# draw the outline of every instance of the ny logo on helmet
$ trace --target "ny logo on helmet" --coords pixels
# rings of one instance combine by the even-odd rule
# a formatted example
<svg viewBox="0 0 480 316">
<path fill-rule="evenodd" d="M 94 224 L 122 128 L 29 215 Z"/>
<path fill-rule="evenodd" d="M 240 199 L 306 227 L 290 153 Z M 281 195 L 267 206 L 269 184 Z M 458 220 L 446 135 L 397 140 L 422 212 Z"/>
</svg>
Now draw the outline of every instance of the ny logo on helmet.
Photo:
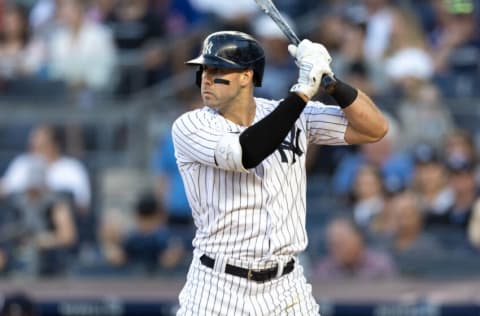
<svg viewBox="0 0 480 316">
<path fill-rule="evenodd" d="M 208 55 L 212 54 L 211 53 L 212 48 L 213 46 L 213 44 L 210 40 L 205 46 L 203 50 L 203 54 Z"/>
</svg>

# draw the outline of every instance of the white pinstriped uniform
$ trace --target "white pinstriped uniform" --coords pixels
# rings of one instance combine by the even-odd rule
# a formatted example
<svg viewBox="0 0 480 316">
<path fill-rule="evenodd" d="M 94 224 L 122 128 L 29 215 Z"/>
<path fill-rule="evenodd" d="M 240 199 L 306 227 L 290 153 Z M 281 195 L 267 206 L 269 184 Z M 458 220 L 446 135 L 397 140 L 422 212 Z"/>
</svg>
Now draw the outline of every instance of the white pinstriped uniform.
<svg viewBox="0 0 480 316">
<path fill-rule="evenodd" d="M 333 145 L 345 145 L 344 137 L 347 121 L 342 110 L 335 106 L 327 106 L 318 102 L 309 102 L 295 125 L 277 150 L 265 159 L 256 168 L 243 172 L 220 169 L 215 159 L 215 153 L 219 140 L 227 133 L 241 133 L 245 128 L 229 121 L 209 107 L 187 112 L 175 121 L 172 129 L 176 158 L 183 180 L 197 230 L 193 243 L 194 249 L 194 258 L 187 277 L 187 281 L 179 297 L 181 307 L 177 315 L 318 315 L 318 307 L 313 298 L 310 285 L 305 280 L 302 267 L 296 261 L 294 271 L 282 277 L 262 283 L 227 274 L 223 272 L 226 263 L 245 268 L 256 269 L 270 268 L 278 264 L 282 266 L 306 248 L 308 241 L 305 228 L 306 190 L 305 153 L 309 143 Z M 256 106 L 254 124 L 274 110 L 280 101 L 255 98 Z M 203 266 L 198 260 L 203 253 L 215 259 L 214 269 Z"/>
</svg>

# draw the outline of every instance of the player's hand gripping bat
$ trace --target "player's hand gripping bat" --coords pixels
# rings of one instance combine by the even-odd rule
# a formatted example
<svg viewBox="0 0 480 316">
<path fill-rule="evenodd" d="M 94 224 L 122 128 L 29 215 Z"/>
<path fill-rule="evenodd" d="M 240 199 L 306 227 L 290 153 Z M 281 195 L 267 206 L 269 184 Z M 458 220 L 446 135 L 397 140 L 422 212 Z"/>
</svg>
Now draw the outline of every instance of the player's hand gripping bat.
<svg viewBox="0 0 480 316">
<path fill-rule="evenodd" d="M 276 7 L 272 0 L 254 0 L 257 4 L 277 25 L 288 39 L 291 44 L 298 45 L 300 42 L 300 40 L 296 34 L 280 13 Z M 322 78 L 321 85 L 329 94 L 335 89 L 336 81 L 334 78 L 328 75 L 324 75 Z"/>
</svg>

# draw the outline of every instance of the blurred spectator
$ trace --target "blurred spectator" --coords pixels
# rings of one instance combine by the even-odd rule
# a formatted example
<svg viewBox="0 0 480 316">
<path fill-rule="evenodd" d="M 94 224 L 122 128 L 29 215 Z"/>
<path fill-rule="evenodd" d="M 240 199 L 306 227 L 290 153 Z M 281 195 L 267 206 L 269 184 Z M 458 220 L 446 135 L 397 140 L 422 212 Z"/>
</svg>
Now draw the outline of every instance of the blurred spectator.
<svg viewBox="0 0 480 316">
<path fill-rule="evenodd" d="M 341 196 L 347 197 L 351 193 L 354 180 L 360 167 L 365 164 L 371 164 L 379 168 L 384 179 L 391 178 L 395 178 L 404 183 L 409 183 L 412 175 L 413 169 L 411 160 L 406 153 L 398 151 L 396 147 L 400 131 L 397 123 L 391 116 L 389 119 L 389 130 L 387 134 L 381 141 L 374 143 L 361 145 L 359 152 L 344 157 L 340 162 L 336 169 L 332 179 L 334 191 Z"/>
<path fill-rule="evenodd" d="M 119 52 L 120 74 L 117 92 L 122 95 L 129 95 L 157 83 L 168 75 L 168 52 L 162 42 L 167 34 L 165 20 L 160 17 L 157 12 L 151 10 L 148 0 L 121 0 L 112 14 L 103 22 L 109 26 L 113 33 L 115 44 Z"/>
<path fill-rule="evenodd" d="M 384 69 L 389 79 L 403 87 L 406 93 L 407 88 L 413 88 L 416 83 L 410 83 L 410 80 L 428 80 L 432 77 L 434 70 L 433 60 L 429 54 L 426 40 L 421 27 L 415 15 L 410 11 L 403 9 L 391 10 L 392 18 L 392 26 L 389 43 L 385 51 Z"/>
<path fill-rule="evenodd" d="M 412 154 L 415 165 L 415 170 L 413 180 L 411 186 L 420 201 L 422 210 L 426 215 L 431 214 L 445 214 L 452 205 L 454 200 L 454 193 L 448 184 L 448 173 L 441 156 L 436 148 L 426 143 L 420 143 L 413 148 Z"/>
<path fill-rule="evenodd" d="M 452 249 L 459 251 L 466 250 L 470 250 L 470 246 L 468 240 L 467 228 L 472 214 L 474 205 L 478 198 L 478 189 L 475 182 L 474 165 L 471 161 L 459 158 L 447 160 L 447 167 L 449 171 L 449 182 L 454 194 L 454 201 L 450 208 L 443 214 L 428 213 L 426 217 L 426 226 L 433 231 L 444 230 L 444 235 L 438 236 L 446 247 L 453 247 Z"/>
<path fill-rule="evenodd" d="M 474 163 L 475 169 L 475 180 L 477 184 L 480 184 L 480 166 L 478 165 L 477 152 L 476 146 L 472 134 L 466 130 L 460 127 L 458 127 L 450 132 L 446 137 L 443 148 L 446 159 L 465 159 L 470 161 Z"/>
<path fill-rule="evenodd" d="M 344 43 L 344 39 L 349 35 L 347 26 L 345 25 L 343 17 L 339 14 L 330 14 L 326 15 L 320 19 L 315 20 L 318 24 L 314 25 L 314 28 L 311 33 L 311 40 L 315 42 L 321 43 L 327 48 L 329 52 L 332 57 L 332 69 L 336 72 L 336 61 L 338 58 L 336 57 L 341 47 Z M 356 55 L 359 53 L 357 51 L 353 52 L 349 51 L 348 54 L 352 54 Z M 357 39 L 355 38 L 355 44 Z"/>
<path fill-rule="evenodd" d="M 368 248 L 365 243 L 363 235 L 353 222 L 345 218 L 341 218 L 332 221 L 327 228 L 328 255 L 319 262 L 314 269 L 314 277 L 321 279 L 340 279 L 344 278 L 375 279 L 392 277 L 396 274 L 394 264 L 390 257 L 386 254 L 374 251 Z"/>
<path fill-rule="evenodd" d="M 426 81 L 410 77 L 406 77 L 404 81 L 403 90 L 403 98 L 397 106 L 397 112 L 399 119 L 403 131 L 399 139 L 402 148 L 406 150 L 410 150 L 412 146 L 419 142 L 429 143 L 438 149 L 442 148 L 446 137 L 454 129 L 454 122 L 451 114 L 448 108 L 443 104 L 441 96 L 436 86 Z"/>
<path fill-rule="evenodd" d="M 430 214 L 427 218 L 428 224 L 445 224 L 454 227 L 456 226 L 465 229 L 466 228 L 471 215 L 473 205 L 477 198 L 478 192 L 474 176 L 474 166 L 472 162 L 465 159 L 456 158 L 447 160 L 447 166 L 449 173 L 449 183 L 453 191 L 454 197 L 454 202 L 445 214 Z"/>
<path fill-rule="evenodd" d="M 388 48 L 389 44 L 391 40 L 394 18 L 390 2 L 392 0 L 367 0 L 363 2 L 367 11 L 366 37 L 364 44 L 364 50 L 366 59 L 371 63 L 374 64 L 382 61 Z"/>
<path fill-rule="evenodd" d="M 0 76 L 2 81 L 16 79 L 28 76 L 35 76 L 41 63 L 44 48 L 41 42 L 32 38 L 30 32 L 27 17 L 27 13 L 25 8 L 17 4 L 11 4 L 5 8 L 3 12 L 2 25 L 0 35 Z"/>
<path fill-rule="evenodd" d="M 105 93 L 111 89 L 116 62 L 116 51 L 112 36 L 108 29 L 97 23 L 88 20 L 86 16 L 87 0 L 59 0 L 59 14 L 63 26 L 52 37 L 49 49 L 49 70 L 52 78 L 64 80 L 68 83 L 78 102 L 82 105 L 91 105 L 93 95 L 97 93 Z"/>
<path fill-rule="evenodd" d="M 389 177 L 384 183 L 385 194 L 383 202 L 383 208 L 372 220 L 367 230 L 365 230 L 368 244 L 374 248 L 391 250 L 397 225 L 395 218 L 392 213 L 395 208 L 397 197 L 403 194 L 408 188 L 405 183 L 399 182 Z"/>
<path fill-rule="evenodd" d="M 371 222 L 382 210 L 384 206 L 384 200 L 383 183 L 381 175 L 379 171 L 375 166 L 366 164 L 361 167 L 357 173 L 353 187 L 353 214 L 356 224 L 360 227 L 364 229 L 369 227 Z"/>
<path fill-rule="evenodd" d="M 153 195 L 149 194 L 140 197 L 135 206 L 135 212 L 136 222 L 132 231 L 126 232 L 122 232 L 118 243 L 112 240 L 104 245 L 104 249 L 106 258 L 109 263 L 115 266 L 127 265 L 135 269 L 139 269 L 146 272 L 156 272 L 160 269 L 168 269 L 175 268 L 180 262 L 184 255 L 184 250 L 182 244 L 170 231 L 167 225 L 167 215 L 162 205 L 157 201 Z"/>
<path fill-rule="evenodd" d="M 13 196 L 13 204 L 19 211 L 21 218 L 21 222 L 16 224 L 17 230 L 24 233 L 23 241 L 19 248 L 20 258 L 15 258 L 25 265 L 23 272 L 29 272 L 43 276 L 59 275 L 65 272 L 70 262 L 72 251 L 77 242 L 77 234 L 74 219 L 74 212 L 70 197 L 50 191 L 46 182 L 45 165 L 37 164 L 31 164 L 28 172 L 29 176 L 24 191 Z"/>
<path fill-rule="evenodd" d="M 376 83 L 371 79 L 375 79 L 373 75 L 373 70 L 371 66 L 365 58 L 363 47 L 365 41 L 366 31 L 366 24 L 365 17 L 351 14 L 347 14 L 342 18 L 343 25 L 340 31 L 338 31 L 341 36 L 337 53 L 333 55 L 332 68 L 336 76 L 345 80 L 375 98 L 378 92 L 376 89 Z M 329 36 L 335 36 L 333 33 Z"/>
<path fill-rule="evenodd" d="M 33 298 L 27 294 L 22 292 L 14 292 L 6 294 L 2 297 L 2 302 L 0 312 L 0 316 L 40 316 L 39 308 Z"/>
<path fill-rule="evenodd" d="M 30 176 L 29 172 L 32 165 L 46 164 L 46 182 L 47 186 L 51 191 L 71 194 L 76 208 L 81 213 L 86 213 L 90 210 L 91 194 L 89 175 L 82 162 L 72 157 L 67 156 L 63 154 L 64 138 L 60 128 L 47 125 L 41 125 L 34 128 L 30 135 L 28 153 L 22 154 L 15 158 L 8 167 L 2 179 L 2 189 L 4 194 L 20 193 L 25 191 Z"/>
<path fill-rule="evenodd" d="M 256 89 L 257 95 L 261 97 L 272 98 L 283 96 L 284 92 L 289 90 L 289 88 L 294 82 L 297 75 L 296 67 L 293 59 L 288 52 L 287 47 L 289 43 L 285 36 L 272 19 L 265 15 L 261 15 L 253 22 L 254 34 L 261 41 L 265 51 L 266 58 L 269 62 L 265 65 L 264 78 L 262 86 Z M 295 27 L 287 15 L 282 14 L 291 26 Z"/>
<path fill-rule="evenodd" d="M 423 229 L 423 216 L 420 203 L 414 192 L 409 191 L 405 191 L 395 196 L 389 213 L 392 217 L 392 223 L 394 224 L 393 235 L 393 241 L 391 249 L 396 256 L 409 257 L 413 259 L 418 257 L 432 255 L 441 251 L 440 246 L 432 236 L 425 233 Z"/>
<path fill-rule="evenodd" d="M 383 238 L 377 242 L 386 244 L 388 251 L 392 254 L 399 272 L 404 276 L 415 276 L 432 272 L 435 267 L 431 267 L 432 258 L 445 258 L 445 252 L 442 246 L 437 240 L 436 236 L 428 233 L 423 228 L 423 215 L 421 210 L 419 201 L 414 193 L 410 191 L 405 191 L 394 196 L 386 213 L 391 217 L 392 229 L 391 238 Z"/>
<path fill-rule="evenodd" d="M 91 186 L 88 172 L 81 161 L 64 154 L 64 136 L 60 128 L 47 125 L 41 125 L 36 127 L 32 130 L 30 135 L 28 152 L 15 157 L 9 165 L 2 179 L 2 193 L 8 195 L 25 192 L 28 186 L 31 168 L 36 165 L 44 165 L 46 169 L 45 174 L 46 185 L 49 191 L 62 194 L 70 198 L 74 210 L 73 213 L 75 224 L 77 230 L 79 243 L 82 244 L 92 238 L 93 231 L 92 230 L 93 212 L 91 212 Z"/>
<path fill-rule="evenodd" d="M 451 125 L 451 119 L 446 109 L 441 104 L 440 93 L 430 82 L 434 72 L 434 65 L 425 36 L 419 22 L 413 12 L 398 8 L 391 11 L 393 19 L 391 38 L 383 60 L 381 69 L 377 69 L 376 75 L 385 81 L 384 88 L 388 91 L 388 95 L 396 97 L 400 100 L 397 111 L 400 121 L 404 128 L 401 139 L 402 147 L 407 147 L 418 141 L 434 141 L 435 145 L 439 145 L 439 140 L 443 137 L 446 130 Z M 417 141 L 415 137 L 422 137 Z M 419 120 L 423 124 L 418 124 Z"/>
<path fill-rule="evenodd" d="M 480 54 L 480 36 L 477 30 L 478 25 L 474 15 L 475 3 L 471 0 L 467 0 L 462 4 L 456 3 L 460 1 L 436 0 L 433 3 L 436 21 L 435 26 L 430 33 L 432 52 L 435 63 L 436 81 L 440 86 L 443 94 L 447 97 L 457 97 L 461 96 L 465 97 L 480 96 L 479 89 L 480 83 L 478 78 Z"/>
<path fill-rule="evenodd" d="M 444 148 L 444 156 L 448 159 L 466 159 L 473 162 L 475 164 L 477 163 L 476 152 L 475 144 L 472 135 L 468 131 L 463 129 L 462 127 L 458 127 L 450 132 L 446 137 L 443 148 Z"/>
<path fill-rule="evenodd" d="M 457 1 L 441 0 L 434 0 L 433 3 L 437 20 L 436 28 L 430 33 L 433 49 L 433 55 L 435 59 L 436 72 L 441 73 L 451 71 L 477 71 L 480 51 L 480 38 L 476 28 L 474 9 L 474 2 L 470 0 L 464 1 L 471 5 L 467 6 L 457 5 Z"/>
</svg>

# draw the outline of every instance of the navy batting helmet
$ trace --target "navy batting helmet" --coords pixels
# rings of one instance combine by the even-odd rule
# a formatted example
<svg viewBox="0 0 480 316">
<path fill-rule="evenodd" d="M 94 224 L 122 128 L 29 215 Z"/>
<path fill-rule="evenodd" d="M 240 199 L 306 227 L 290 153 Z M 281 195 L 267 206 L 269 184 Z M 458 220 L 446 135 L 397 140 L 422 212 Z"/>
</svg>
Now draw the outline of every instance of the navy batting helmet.
<svg viewBox="0 0 480 316">
<path fill-rule="evenodd" d="M 205 65 L 219 68 L 238 69 L 252 69 L 254 72 L 253 81 L 255 86 L 261 86 L 263 76 L 265 61 L 264 51 L 259 42 L 249 35 L 241 32 L 233 31 L 219 31 L 211 34 L 204 40 L 201 55 L 185 63 L 188 65 L 196 65 L 200 66 Z M 200 80 L 201 70 L 197 76 L 197 84 L 200 84 Z"/>
</svg>

